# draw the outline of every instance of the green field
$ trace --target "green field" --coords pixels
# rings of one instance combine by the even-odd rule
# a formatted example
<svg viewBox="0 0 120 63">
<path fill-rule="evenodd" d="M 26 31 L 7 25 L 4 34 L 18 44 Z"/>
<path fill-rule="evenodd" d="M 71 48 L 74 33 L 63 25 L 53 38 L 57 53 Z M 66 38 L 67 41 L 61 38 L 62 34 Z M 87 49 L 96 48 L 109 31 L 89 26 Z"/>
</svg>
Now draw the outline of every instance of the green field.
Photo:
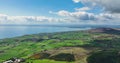
<svg viewBox="0 0 120 63">
<path fill-rule="evenodd" d="M 45 33 L 39 34 L 27 35 L 19 37 L 4 39 L 0 40 L 0 62 L 5 61 L 11 58 L 15 57 L 22 58 L 26 59 L 26 62 L 24 63 L 31 63 L 29 62 L 36 63 L 49 63 L 47 62 L 52 63 L 86 63 L 86 58 L 90 55 L 85 55 L 84 58 L 80 59 L 76 61 L 71 62 L 63 61 L 55 61 L 54 59 L 50 60 L 52 59 L 41 59 L 43 60 L 37 59 L 31 59 L 30 57 L 35 54 L 40 53 L 42 51 L 47 51 L 51 50 L 55 51 L 56 50 L 53 50 L 58 48 L 58 49 L 62 47 L 77 47 L 71 50 L 73 50 L 77 48 L 81 48 L 80 51 L 81 55 L 82 54 L 81 52 L 85 50 L 85 51 L 89 52 L 93 51 L 92 52 L 96 51 L 105 50 L 118 50 L 120 47 L 120 33 L 117 31 L 109 32 L 105 30 L 105 32 L 100 32 L 84 31 L 77 31 L 67 32 L 51 33 Z M 75 54 L 76 53 L 78 51 L 74 51 Z M 65 49 L 63 52 L 64 53 Z M 66 51 L 68 51 L 67 49 Z"/>
</svg>

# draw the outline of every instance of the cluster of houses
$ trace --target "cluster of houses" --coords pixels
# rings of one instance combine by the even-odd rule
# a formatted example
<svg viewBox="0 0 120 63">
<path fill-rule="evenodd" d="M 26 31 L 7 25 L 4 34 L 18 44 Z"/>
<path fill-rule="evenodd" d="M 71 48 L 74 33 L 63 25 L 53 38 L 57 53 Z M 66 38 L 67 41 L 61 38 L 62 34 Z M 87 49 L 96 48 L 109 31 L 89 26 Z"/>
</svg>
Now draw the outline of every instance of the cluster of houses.
<svg viewBox="0 0 120 63">
<path fill-rule="evenodd" d="M 20 63 L 25 62 L 25 59 L 19 58 L 12 58 L 8 60 L 2 63 Z"/>
</svg>

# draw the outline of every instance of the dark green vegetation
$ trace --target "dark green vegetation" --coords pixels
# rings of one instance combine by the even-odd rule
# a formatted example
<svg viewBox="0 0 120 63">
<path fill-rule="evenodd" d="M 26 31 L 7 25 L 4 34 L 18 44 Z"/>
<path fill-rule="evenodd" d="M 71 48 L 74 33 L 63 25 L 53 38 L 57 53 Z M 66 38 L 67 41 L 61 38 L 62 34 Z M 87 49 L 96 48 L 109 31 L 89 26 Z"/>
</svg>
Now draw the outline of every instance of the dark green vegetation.
<svg viewBox="0 0 120 63">
<path fill-rule="evenodd" d="M 93 60 L 93 59 L 96 54 L 95 55 L 94 54 L 94 52 L 99 52 L 99 51 L 106 50 L 118 50 L 119 52 L 120 44 L 120 30 L 116 29 L 108 28 L 97 28 L 99 29 L 95 29 L 84 31 L 77 31 L 69 32 L 51 33 L 46 33 L 30 35 L 24 35 L 26 36 L 12 38 L 0 40 L 0 62 L 1 62 L 13 57 L 24 58 L 26 59 L 26 61 L 25 63 L 29 62 L 36 63 L 67 63 L 65 62 L 74 63 L 87 63 L 86 59 L 88 58 L 92 58 L 87 60 L 93 61 L 92 62 L 92 63 L 96 63 Z M 105 59 L 110 55 L 116 57 L 116 55 L 114 54 L 112 55 L 110 54 L 114 52 L 104 52 L 103 55 L 107 55 Z M 97 57 L 99 58 L 99 55 L 101 56 L 102 54 L 101 52 L 99 53 L 98 53 L 97 54 L 98 55 Z M 87 61 L 90 63 L 91 63 L 91 62 Z M 100 57 L 101 59 L 102 57 Z M 116 63 L 115 61 L 114 63 Z"/>
<path fill-rule="evenodd" d="M 116 50 L 112 51 L 114 50 L 109 50 L 107 51 L 101 51 L 93 53 L 92 55 L 88 57 L 87 61 L 89 62 L 87 63 L 120 63 L 120 55 L 119 51 L 114 51 Z"/>
</svg>

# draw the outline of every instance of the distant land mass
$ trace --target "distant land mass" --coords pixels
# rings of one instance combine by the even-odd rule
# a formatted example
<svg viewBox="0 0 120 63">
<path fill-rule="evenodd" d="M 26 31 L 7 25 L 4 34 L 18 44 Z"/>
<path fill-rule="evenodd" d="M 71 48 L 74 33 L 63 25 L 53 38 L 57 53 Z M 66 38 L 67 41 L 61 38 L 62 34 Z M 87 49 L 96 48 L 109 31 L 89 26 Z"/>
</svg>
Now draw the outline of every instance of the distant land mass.
<svg viewBox="0 0 120 63">
<path fill-rule="evenodd" d="M 37 24 L 33 25 L 27 25 L 25 24 L 21 25 L 15 24 L 17 25 L 13 24 L 9 25 L 11 24 L 4 24 L 0 25 L 1 26 L 40 26 L 49 27 L 47 26 L 54 27 L 65 27 L 78 28 L 90 27 L 93 28 L 100 28 L 104 27 L 109 28 L 120 28 L 120 25 L 102 25 L 104 24 L 98 25 L 89 25 L 77 24 L 45 24 L 35 25 Z"/>
</svg>

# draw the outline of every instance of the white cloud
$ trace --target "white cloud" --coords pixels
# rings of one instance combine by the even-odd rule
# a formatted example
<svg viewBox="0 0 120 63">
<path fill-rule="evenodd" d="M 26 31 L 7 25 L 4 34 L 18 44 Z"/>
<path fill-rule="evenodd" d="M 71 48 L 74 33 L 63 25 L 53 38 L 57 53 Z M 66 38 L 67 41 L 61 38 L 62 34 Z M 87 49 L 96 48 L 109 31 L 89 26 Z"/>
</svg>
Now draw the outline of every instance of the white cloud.
<svg viewBox="0 0 120 63">
<path fill-rule="evenodd" d="M 101 24 L 99 23 L 104 24 L 115 24 L 113 25 L 118 24 L 120 24 L 120 20 L 119 22 L 120 18 L 120 9 L 119 4 L 120 6 L 120 0 L 73 0 L 73 2 L 77 3 L 81 3 L 86 6 L 82 8 L 75 8 L 76 11 L 74 12 L 70 12 L 71 15 L 71 13 L 74 14 L 74 17 L 72 16 L 74 18 L 80 21 L 80 23 L 82 19 L 84 23 L 86 23 L 84 22 L 88 23 Z M 97 9 L 99 9 L 101 11 L 105 11 L 97 14 L 93 13 L 90 13 L 87 11 L 92 10 L 90 11 L 94 10 Z M 81 12 L 84 12 L 84 14 L 81 14 Z M 79 19 L 76 18 L 79 17 Z M 86 19 L 83 19 L 84 18 Z M 87 22 L 86 21 L 87 19 Z"/>
<path fill-rule="evenodd" d="M 120 18 L 120 14 L 115 14 L 107 13 L 103 13 L 97 14 L 91 13 L 84 11 L 79 11 L 71 12 L 63 10 L 57 12 L 55 13 L 54 11 L 54 14 L 56 14 L 60 16 L 64 16 L 62 17 L 66 18 L 66 20 L 71 22 L 72 23 L 88 24 L 86 23 L 90 24 L 120 24 L 120 20 L 119 22 Z"/>
<path fill-rule="evenodd" d="M 98 6 L 97 7 L 99 6 L 103 8 L 107 11 L 114 13 L 120 13 L 120 9 L 119 4 L 120 6 L 120 0 L 76 0 L 78 4 L 78 2 L 80 2 L 89 7 L 92 6 L 96 6 L 94 7 Z M 74 2 L 76 1 L 74 0 L 73 0 Z"/>
<path fill-rule="evenodd" d="M 46 24 L 50 23 L 48 24 L 53 23 L 58 23 L 59 19 L 57 18 L 48 17 L 42 16 L 9 16 L 4 14 L 0 14 L 0 24 Z"/>
<path fill-rule="evenodd" d="M 71 14 L 67 11 L 63 10 L 59 11 L 55 14 L 57 14 L 61 16 L 69 16 Z"/>
<path fill-rule="evenodd" d="M 81 1 L 79 0 L 72 0 L 76 3 L 79 3 Z"/>
<path fill-rule="evenodd" d="M 60 11 L 55 13 L 58 15 L 63 17 L 61 18 L 56 18 L 41 16 L 11 16 L 3 14 L 0 14 L 0 24 L 120 24 L 120 14 L 115 14 L 105 13 L 101 13 L 97 15 L 93 13 L 89 13 L 84 11 L 79 11 L 71 12 L 63 10 Z"/>
<path fill-rule="evenodd" d="M 60 16 L 63 16 L 71 19 L 82 20 L 94 20 L 95 19 L 95 15 L 92 13 L 85 12 L 83 11 L 72 12 L 64 11 L 66 10 L 62 10 L 56 13 L 57 14 Z"/>
<path fill-rule="evenodd" d="M 80 8 L 75 8 L 76 11 L 85 11 L 92 10 L 88 7 L 84 7 Z"/>
</svg>

